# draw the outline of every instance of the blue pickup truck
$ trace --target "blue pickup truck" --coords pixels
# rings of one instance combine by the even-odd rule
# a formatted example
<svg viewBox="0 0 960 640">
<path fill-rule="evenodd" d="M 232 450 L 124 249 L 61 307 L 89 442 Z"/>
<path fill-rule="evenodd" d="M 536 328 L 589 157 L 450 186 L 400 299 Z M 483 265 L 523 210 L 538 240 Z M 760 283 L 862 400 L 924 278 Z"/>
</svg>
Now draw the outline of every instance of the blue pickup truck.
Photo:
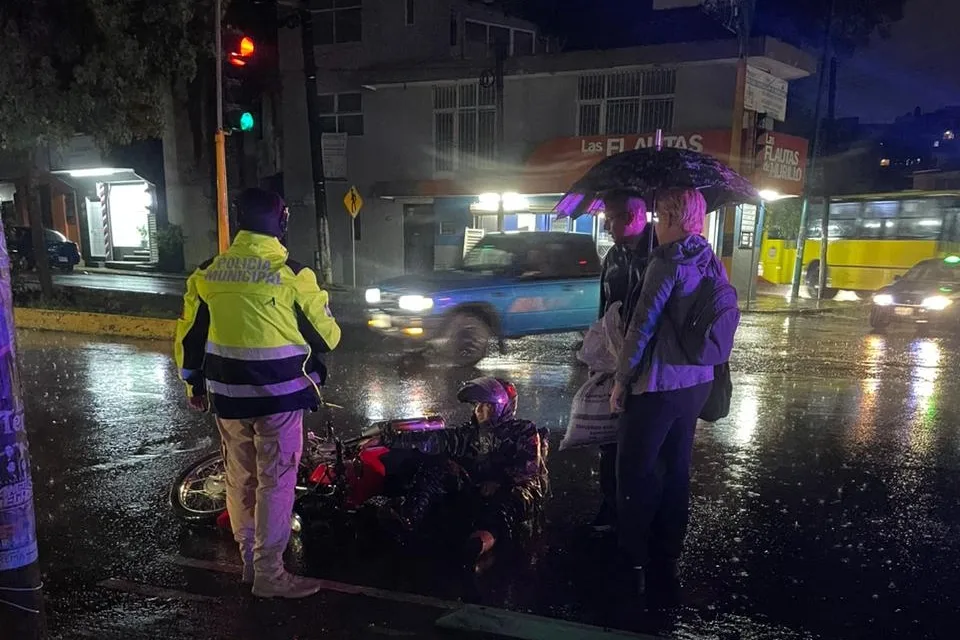
<svg viewBox="0 0 960 640">
<path fill-rule="evenodd" d="M 487 235 L 465 255 L 460 268 L 421 275 L 409 275 L 385 281 L 366 291 L 369 327 L 380 333 L 402 337 L 423 347 L 435 347 L 456 365 L 473 366 L 486 356 L 492 339 L 497 339 L 502 351 L 505 339 L 535 334 L 584 331 L 597 319 L 601 265 L 594 240 L 588 235 L 552 232 L 507 232 Z"/>
</svg>

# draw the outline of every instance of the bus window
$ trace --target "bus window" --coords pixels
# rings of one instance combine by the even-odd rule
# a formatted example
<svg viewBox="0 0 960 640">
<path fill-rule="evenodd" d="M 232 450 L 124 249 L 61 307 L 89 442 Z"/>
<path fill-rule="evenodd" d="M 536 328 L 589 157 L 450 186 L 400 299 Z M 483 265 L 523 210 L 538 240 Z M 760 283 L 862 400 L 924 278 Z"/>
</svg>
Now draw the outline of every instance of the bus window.
<svg viewBox="0 0 960 640">
<path fill-rule="evenodd" d="M 943 238 L 944 241 L 954 243 L 960 242 L 960 206 L 954 202 L 944 203 L 942 210 L 942 216 L 947 226 L 944 231 Z"/>
<path fill-rule="evenodd" d="M 869 201 L 865 203 L 864 214 L 864 218 L 893 218 L 897 217 L 900 202 L 896 201 Z"/>
<path fill-rule="evenodd" d="M 900 239 L 923 240 L 935 240 L 939 239 L 942 226 L 942 220 L 934 217 L 924 217 L 920 218 L 901 218 L 898 222 L 896 229 L 896 237 Z"/>
<path fill-rule="evenodd" d="M 872 238 L 870 239 L 882 238 L 884 234 L 884 221 L 871 219 L 861 219 L 858 229 L 857 236 L 861 238 Z"/>
<path fill-rule="evenodd" d="M 895 224 L 893 220 L 897 215 L 899 208 L 899 201 L 869 201 L 864 203 L 864 207 L 858 230 L 858 237 L 868 239 L 877 239 L 892 235 Z"/>
<path fill-rule="evenodd" d="M 855 237 L 857 229 L 857 219 L 840 219 L 836 220 L 831 216 L 829 224 L 828 233 L 830 239 L 842 239 Z M 813 240 L 821 239 L 821 221 L 819 220 L 812 220 L 808 226 L 807 233 L 807 238 Z"/>
</svg>

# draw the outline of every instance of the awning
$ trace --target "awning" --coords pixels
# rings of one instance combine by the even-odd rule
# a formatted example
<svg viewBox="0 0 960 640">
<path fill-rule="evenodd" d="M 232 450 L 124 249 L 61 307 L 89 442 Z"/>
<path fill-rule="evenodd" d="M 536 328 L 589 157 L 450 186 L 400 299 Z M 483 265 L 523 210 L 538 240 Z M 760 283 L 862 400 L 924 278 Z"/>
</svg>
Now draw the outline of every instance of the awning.
<svg viewBox="0 0 960 640">
<path fill-rule="evenodd" d="M 96 169 L 69 171 L 55 171 L 51 173 L 59 180 L 70 187 L 87 194 L 96 195 L 96 183 L 120 183 L 143 182 L 151 183 L 130 168 L 100 168 Z"/>
</svg>

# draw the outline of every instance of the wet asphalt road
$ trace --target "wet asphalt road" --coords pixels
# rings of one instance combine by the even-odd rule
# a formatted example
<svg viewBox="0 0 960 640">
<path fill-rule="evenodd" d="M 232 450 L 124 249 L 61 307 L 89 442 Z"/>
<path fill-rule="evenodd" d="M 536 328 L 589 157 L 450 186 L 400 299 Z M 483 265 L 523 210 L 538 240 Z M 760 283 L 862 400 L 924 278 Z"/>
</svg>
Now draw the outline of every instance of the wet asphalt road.
<svg viewBox="0 0 960 640">
<path fill-rule="evenodd" d="M 960 615 L 955 596 L 960 590 L 960 449 L 958 368 L 959 341 L 945 335 L 921 337 L 907 330 L 869 336 L 863 318 L 836 315 L 806 316 L 746 315 L 734 361 L 736 391 L 731 417 L 713 426 L 701 425 L 696 442 L 692 520 L 683 567 L 686 606 L 676 614 L 649 616 L 619 598 L 598 552 L 577 542 L 576 528 L 597 506 L 592 452 L 554 453 L 551 463 L 554 493 L 543 538 L 526 561 L 503 562 L 473 587 L 484 604 L 597 625 L 610 625 L 680 638 L 954 638 Z M 34 466 L 39 530 L 51 628 L 63 638 L 309 638 L 442 637 L 429 629 L 440 612 L 427 607 L 327 593 L 305 603 L 251 604 L 239 598 L 234 576 L 178 565 L 178 556 L 235 563 L 234 545 L 220 532 L 188 529 L 174 521 L 165 504 L 168 485 L 178 468 L 217 445 L 214 426 L 185 409 L 166 344 L 90 339 L 66 334 L 22 332 L 19 337 Z M 457 383 L 478 371 L 400 364 L 399 353 L 358 328 L 330 360 L 329 400 L 349 407 L 336 418 L 346 434 L 375 419 L 440 411 L 451 419 L 465 415 L 453 398 Z M 574 364 L 569 337 L 545 337 L 513 342 L 510 353 L 483 361 L 480 371 L 512 378 L 520 390 L 522 415 L 562 433 L 572 397 L 586 373 Z M 309 573 L 339 581 L 455 600 L 466 594 L 464 584 L 422 559 L 305 545 L 292 556 Z M 174 590 L 194 596 L 128 593 L 96 587 L 107 578 Z"/>
<path fill-rule="evenodd" d="M 71 274 L 53 273 L 53 281 L 57 286 L 110 291 L 143 293 L 163 295 L 183 295 L 185 288 L 185 278 L 180 278 L 160 275 L 140 274 L 108 273 L 86 270 L 79 268 Z M 17 276 L 23 281 L 32 283 L 38 286 L 38 280 L 36 274 L 28 273 Z"/>
</svg>

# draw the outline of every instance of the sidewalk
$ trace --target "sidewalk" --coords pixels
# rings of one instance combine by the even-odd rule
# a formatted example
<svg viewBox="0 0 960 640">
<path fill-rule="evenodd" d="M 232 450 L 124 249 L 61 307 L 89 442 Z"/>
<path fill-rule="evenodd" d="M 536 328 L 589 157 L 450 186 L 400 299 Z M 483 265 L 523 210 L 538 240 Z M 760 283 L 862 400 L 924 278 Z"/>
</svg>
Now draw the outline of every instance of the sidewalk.
<svg viewBox="0 0 960 640">
<path fill-rule="evenodd" d="M 844 311 L 854 311 L 861 308 L 861 304 L 857 302 L 850 302 L 831 300 L 825 300 L 821 301 L 803 298 L 791 300 L 781 296 L 760 294 L 748 304 L 741 301 L 741 311 L 748 313 L 771 314 L 813 314 Z"/>
</svg>

